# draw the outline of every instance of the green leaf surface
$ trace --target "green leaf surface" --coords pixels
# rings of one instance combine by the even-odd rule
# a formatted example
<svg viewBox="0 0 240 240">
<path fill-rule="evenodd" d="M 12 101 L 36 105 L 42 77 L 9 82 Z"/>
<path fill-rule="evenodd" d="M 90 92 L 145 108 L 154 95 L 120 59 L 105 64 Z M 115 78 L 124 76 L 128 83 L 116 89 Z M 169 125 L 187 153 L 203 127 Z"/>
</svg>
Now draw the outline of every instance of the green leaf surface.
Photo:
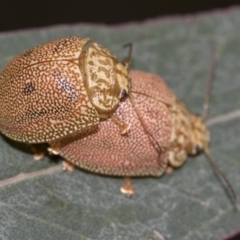
<svg viewBox="0 0 240 240">
<path fill-rule="evenodd" d="M 52 161 L 47 157 L 42 161 L 35 161 L 25 145 L 16 143 L 2 136 L 0 138 L 0 239 L 112 239 L 149 239 L 160 240 L 162 235 L 167 239 L 220 239 L 240 228 L 240 93 L 240 8 L 234 9 L 194 16 L 158 19 L 141 23 L 133 23 L 112 27 L 84 24 L 55 26 L 55 27 L 0 34 L 0 65 L 1 69 L 10 59 L 21 52 L 41 43 L 67 35 L 74 35 L 92 37 L 115 53 L 119 58 L 123 58 L 127 52 L 120 47 L 127 42 L 132 42 L 134 46 L 132 68 L 160 74 L 175 92 L 186 104 L 191 111 L 201 114 L 203 101 L 211 63 L 211 54 L 214 48 L 217 54 L 216 70 L 211 105 L 209 127 L 212 139 L 210 148 L 212 155 L 235 189 L 238 199 L 234 204 L 224 184 L 214 172 L 203 155 L 189 158 L 185 165 L 171 174 L 158 178 L 137 178 L 133 181 L 137 193 L 129 200 L 118 191 L 123 182 L 122 178 L 105 177 L 78 170 L 71 173 L 61 171 L 60 162 Z"/>
</svg>

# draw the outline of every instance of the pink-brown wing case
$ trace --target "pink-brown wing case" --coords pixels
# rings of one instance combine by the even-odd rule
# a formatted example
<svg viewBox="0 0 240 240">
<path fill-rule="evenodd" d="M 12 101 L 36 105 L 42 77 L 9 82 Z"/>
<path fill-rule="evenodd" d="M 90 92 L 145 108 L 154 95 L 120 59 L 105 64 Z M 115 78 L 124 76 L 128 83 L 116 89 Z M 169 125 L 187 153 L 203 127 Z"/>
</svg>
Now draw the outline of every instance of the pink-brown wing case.
<svg viewBox="0 0 240 240">
<path fill-rule="evenodd" d="M 82 74 L 79 68 L 79 57 L 84 46 L 90 39 L 77 37 L 67 37 L 50 42 L 31 49 L 15 58 L 4 68 L 0 75 L 0 130 L 6 135 L 13 139 L 31 143 L 48 142 L 73 133 L 87 127 L 97 124 L 99 121 L 98 113 L 89 101 L 84 83 Z"/>
<path fill-rule="evenodd" d="M 89 132 L 69 138 L 64 139 L 61 143 L 60 154 L 69 161 L 78 166 L 84 169 L 95 172 L 108 175 L 125 176 L 142 176 L 146 175 L 159 176 L 163 173 L 167 165 L 168 152 L 170 143 L 171 130 L 172 126 L 168 105 L 171 105 L 175 98 L 171 92 L 160 77 L 155 75 L 138 71 L 131 71 L 130 75 L 132 80 L 132 88 L 131 93 L 134 99 L 134 106 L 129 98 L 120 104 L 115 113 L 118 117 L 126 123 L 131 124 L 130 130 L 124 135 L 119 134 L 119 129 L 110 119 L 100 122 L 94 131 Z"/>
</svg>

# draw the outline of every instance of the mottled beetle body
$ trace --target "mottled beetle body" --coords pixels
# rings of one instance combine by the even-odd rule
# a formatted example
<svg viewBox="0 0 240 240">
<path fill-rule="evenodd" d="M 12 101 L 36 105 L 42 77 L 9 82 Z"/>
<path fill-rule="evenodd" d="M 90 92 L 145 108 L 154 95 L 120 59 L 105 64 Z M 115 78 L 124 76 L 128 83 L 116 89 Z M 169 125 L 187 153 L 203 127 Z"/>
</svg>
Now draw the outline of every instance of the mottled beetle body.
<svg viewBox="0 0 240 240">
<path fill-rule="evenodd" d="M 180 167 L 186 160 L 188 154 L 195 154 L 200 150 L 207 146 L 209 141 L 209 134 L 201 118 L 191 114 L 169 89 L 164 82 L 159 76 L 153 74 L 136 71 L 130 71 L 132 85 L 131 90 L 131 94 L 133 98 L 134 105 L 130 98 L 125 99 L 114 113 L 125 122 L 131 125 L 131 129 L 124 135 L 118 134 L 118 127 L 109 120 L 102 121 L 95 130 L 87 132 L 81 135 L 63 139 L 60 145 L 60 155 L 75 165 L 85 169 L 107 175 L 126 176 L 159 176 L 165 172 L 167 166 L 174 167 Z"/>
<path fill-rule="evenodd" d="M 0 74 L 0 130 L 9 137 L 15 140 L 30 143 L 34 143 L 49 142 L 76 132 L 78 132 L 98 124 L 101 118 L 108 118 L 115 110 L 120 100 L 128 93 L 130 85 L 128 74 L 128 69 L 111 53 L 100 45 L 91 41 L 91 39 L 71 36 L 56 40 L 39 46 L 27 51 L 13 59 L 3 70 Z"/>
</svg>

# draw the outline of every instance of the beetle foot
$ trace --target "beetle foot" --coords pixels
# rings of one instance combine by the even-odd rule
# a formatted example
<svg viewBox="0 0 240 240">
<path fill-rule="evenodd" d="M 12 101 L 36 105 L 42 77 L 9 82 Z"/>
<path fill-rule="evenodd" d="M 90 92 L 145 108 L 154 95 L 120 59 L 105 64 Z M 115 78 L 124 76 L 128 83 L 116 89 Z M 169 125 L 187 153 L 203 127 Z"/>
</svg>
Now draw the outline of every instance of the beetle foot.
<svg viewBox="0 0 240 240">
<path fill-rule="evenodd" d="M 135 190 L 133 186 L 130 178 L 129 177 L 125 177 L 125 182 L 121 188 L 120 189 L 121 192 L 128 197 L 131 197 L 135 192 Z"/>
<path fill-rule="evenodd" d="M 129 130 L 131 126 L 131 124 L 127 124 L 121 121 L 119 117 L 114 114 L 111 116 L 111 120 L 119 127 L 121 134 L 126 134 Z"/>
<path fill-rule="evenodd" d="M 131 126 L 131 124 L 129 124 L 123 123 L 123 124 L 120 128 L 121 134 L 126 134 L 129 130 Z"/>
<path fill-rule="evenodd" d="M 60 144 L 59 144 L 56 142 L 53 143 L 51 143 L 49 148 L 48 146 L 48 152 L 53 155 L 59 155 L 60 151 Z"/>
<path fill-rule="evenodd" d="M 33 156 L 34 160 L 39 161 L 43 159 L 45 155 L 45 152 L 36 148 L 36 147 L 30 144 L 29 145 L 30 149 L 33 154 Z"/>
<path fill-rule="evenodd" d="M 171 174 L 174 170 L 173 167 L 169 166 L 168 165 L 166 169 L 165 170 L 166 175 L 167 174 Z"/>
<path fill-rule="evenodd" d="M 65 172 L 65 170 L 72 172 L 75 168 L 75 166 L 69 162 L 65 160 L 63 160 L 62 163 L 62 168 Z"/>
<path fill-rule="evenodd" d="M 58 148 L 49 147 L 48 150 L 49 153 L 53 155 L 58 155 L 60 151 L 60 149 Z"/>
<path fill-rule="evenodd" d="M 38 161 L 43 160 L 43 159 L 45 155 L 46 154 L 42 151 L 36 151 L 38 152 L 34 152 L 33 155 L 34 160 Z"/>
</svg>

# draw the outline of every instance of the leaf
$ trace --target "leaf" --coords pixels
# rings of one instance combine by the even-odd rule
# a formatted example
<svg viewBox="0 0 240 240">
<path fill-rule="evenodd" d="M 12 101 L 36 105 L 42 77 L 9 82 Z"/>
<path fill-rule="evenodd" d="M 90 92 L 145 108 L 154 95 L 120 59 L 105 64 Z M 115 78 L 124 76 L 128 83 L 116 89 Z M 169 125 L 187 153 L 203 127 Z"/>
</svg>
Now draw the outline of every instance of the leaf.
<svg viewBox="0 0 240 240">
<path fill-rule="evenodd" d="M 62 172 L 60 164 L 45 157 L 45 161 L 35 162 L 24 144 L 16 143 L 2 136 L 0 140 L 0 162 L 1 166 L 0 177 L 0 214 L 1 218 L 0 239 L 150 239 L 160 239 L 161 235 L 168 239 L 220 239 L 240 228 L 239 200 L 240 196 L 240 137 L 240 70 L 239 65 L 240 47 L 240 8 L 234 8 L 227 11 L 191 16 L 151 20 L 144 23 L 130 23 L 126 25 L 111 27 L 99 25 L 66 25 L 0 34 L 0 69 L 14 56 L 36 45 L 62 36 L 73 35 L 92 37 L 123 59 L 127 52 L 120 47 L 125 43 L 130 42 L 134 43 L 133 60 L 133 68 L 160 74 L 175 92 L 194 113 L 201 113 L 202 104 L 211 64 L 211 52 L 216 48 L 217 64 L 211 105 L 209 126 L 212 138 L 210 149 L 214 158 L 233 186 L 239 199 L 234 204 L 226 187 L 214 172 L 203 155 L 189 158 L 185 165 L 171 174 L 158 178 L 137 178 L 133 180 L 137 192 L 130 200 L 119 193 L 119 189 L 123 182 L 122 178 L 105 177 L 79 170 L 72 172 Z"/>
</svg>

